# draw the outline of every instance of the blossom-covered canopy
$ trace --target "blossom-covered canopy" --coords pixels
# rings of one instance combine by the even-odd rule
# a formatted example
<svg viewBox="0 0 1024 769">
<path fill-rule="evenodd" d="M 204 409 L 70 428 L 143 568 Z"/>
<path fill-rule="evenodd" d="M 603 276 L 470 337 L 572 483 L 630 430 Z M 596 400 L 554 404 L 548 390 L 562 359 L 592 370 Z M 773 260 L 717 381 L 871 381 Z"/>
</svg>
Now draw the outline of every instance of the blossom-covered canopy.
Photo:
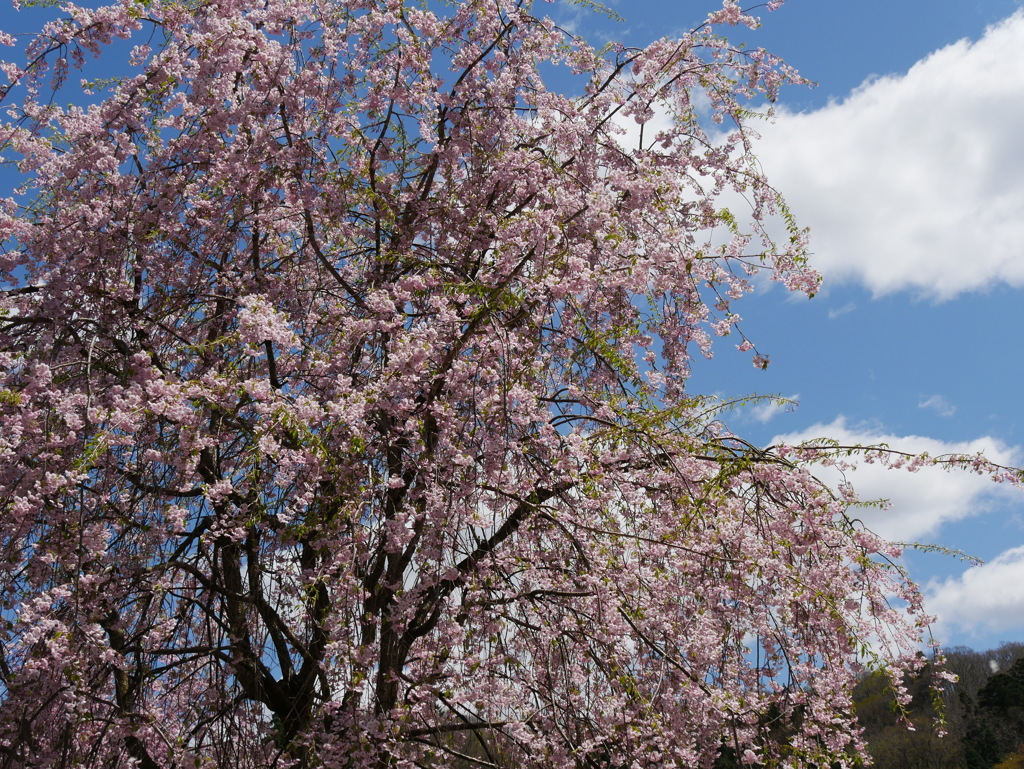
<svg viewBox="0 0 1024 769">
<path fill-rule="evenodd" d="M 767 52 L 732 48 L 721 31 L 751 21 L 730 1 L 692 34 L 638 48 L 591 49 L 523 0 L 124 0 L 98 10 L 69 6 L 5 66 L 3 154 L 22 174 L 0 210 L 0 651 L 0 764 L 12 767 L 709 767 L 713 764 L 848 765 L 860 750 L 849 701 L 856 658 L 867 649 L 895 672 L 912 665 L 924 623 L 912 588 L 888 561 L 897 551 L 847 519 L 852 497 L 819 484 L 793 453 L 755 448 L 726 431 L 715 403 L 686 389 L 691 355 L 709 353 L 713 336 L 740 335 L 732 307 L 757 271 L 807 294 L 817 289 L 801 233 L 751 156 L 748 110 L 795 76 Z"/>
</svg>

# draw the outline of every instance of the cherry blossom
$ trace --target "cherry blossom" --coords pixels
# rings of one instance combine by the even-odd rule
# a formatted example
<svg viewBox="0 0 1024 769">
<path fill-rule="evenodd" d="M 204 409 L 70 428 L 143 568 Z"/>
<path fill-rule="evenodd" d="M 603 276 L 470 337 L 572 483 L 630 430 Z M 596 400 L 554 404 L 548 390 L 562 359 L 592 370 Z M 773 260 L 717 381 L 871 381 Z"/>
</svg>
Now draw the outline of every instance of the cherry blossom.
<svg viewBox="0 0 1024 769">
<path fill-rule="evenodd" d="M 861 447 L 756 448 L 726 430 L 720 408 L 687 388 L 690 361 L 738 326 L 733 308 L 757 271 L 809 295 L 819 287 L 795 224 L 781 245 L 769 239 L 769 221 L 794 221 L 752 156 L 746 115 L 798 76 L 766 52 L 730 47 L 729 25 L 756 23 L 731 1 L 689 36 L 603 52 L 568 34 L 526 1 L 415 3 L 402 0 L 126 0 L 98 9 L 69 6 L 5 65 L 3 154 L 22 174 L 0 209 L 0 601 L 0 755 L 9 767 L 710 767 L 722 755 L 749 766 L 853 766 L 863 753 L 850 704 L 859 664 L 888 668 L 895 692 L 917 667 L 929 620 L 893 549 L 846 514 L 856 496 L 821 484 L 811 469 Z M 635 145 L 623 139 L 629 120 L 646 130 Z M 751 205 L 744 213 L 725 206 L 739 192 Z M 769 359 L 741 336 L 756 366 Z"/>
</svg>

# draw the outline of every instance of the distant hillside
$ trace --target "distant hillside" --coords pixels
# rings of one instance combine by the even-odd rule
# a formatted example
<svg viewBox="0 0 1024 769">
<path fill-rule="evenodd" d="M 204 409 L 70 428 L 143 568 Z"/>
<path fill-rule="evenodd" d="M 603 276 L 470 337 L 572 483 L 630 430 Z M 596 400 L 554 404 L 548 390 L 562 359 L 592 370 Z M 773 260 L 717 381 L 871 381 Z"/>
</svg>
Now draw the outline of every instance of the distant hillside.
<svg viewBox="0 0 1024 769">
<path fill-rule="evenodd" d="M 947 669 L 960 677 L 956 684 L 947 684 L 938 695 L 932 686 L 934 671 L 929 665 L 918 678 L 907 683 L 913 701 L 902 719 L 885 676 L 878 672 L 865 677 L 855 690 L 855 705 L 874 764 L 878 769 L 1024 769 L 1024 643 L 1007 643 L 994 650 L 980 652 L 964 647 L 955 647 L 947 651 Z M 940 738 L 935 725 L 941 711 L 945 714 L 947 735 Z M 914 726 L 913 731 L 907 729 L 906 720 Z"/>
</svg>

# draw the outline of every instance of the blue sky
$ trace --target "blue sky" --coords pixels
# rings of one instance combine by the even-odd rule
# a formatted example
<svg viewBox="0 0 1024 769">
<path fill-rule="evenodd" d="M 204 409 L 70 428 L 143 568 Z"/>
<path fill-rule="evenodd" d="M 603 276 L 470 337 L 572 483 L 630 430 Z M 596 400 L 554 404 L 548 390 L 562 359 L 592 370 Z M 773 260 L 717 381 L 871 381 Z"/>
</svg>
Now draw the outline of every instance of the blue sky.
<svg viewBox="0 0 1024 769">
<path fill-rule="evenodd" d="M 763 444 L 820 435 L 933 453 L 985 450 L 998 462 L 1024 464 L 1024 363 L 1019 339 L 1024 322 L 1024 15 L 1018 0 L 857 0 L 788 0 L 778 12 L 762 14 L 761 30 L 737 29 L 734 37 L 780 54 L 818 86 L 784 91 L 776 124 L 762 128 L 758 153 L 769 177 L 787 198 L 801 224 L 811 227 L 815 266 L 825 275 L 824 290 L 810 302 L 773 286 L 738 303 L 743 330 L 773 362 L 766 372 L 753 369 L 748 356 L 734 352 L 731 339 L 721 340 L 714 360 L 698 366 L 691 384 L 695 392 L 737 396 L 752 392 L 780 394 L 800 401 L 795 410 L 756 405 L 732 416 L 734 431 Z M 911 552 L 906 560 L 940 618 L 937 631 L 944 644 L 989 648 L 1004 640 L 1024 640 L 1024 494 L 969 475 L 888 473 L 865 467 L 849 476 L 865 496 L 891 499 L 888 512 L 865 511 L 863 518 L 876 530 L 898 540 L 941 544 L 980 557 L 986 564 L 973 567 L 955 558 Z M 619 1 L 606 3 L 627 20 L 616 25 L 562 4 L 552 15 L 590 39 L 615 38 L 634 46 L 696 25 L 715 2 Z"/>
<path fill-rule="evenodd" d="M 762 444 L 820 435 L 938 453 L 984 448 L 998 461 L 1024 465 L 1024 359 L 1020 337 L 1024 322 L 1024 16 L 1019 0 L 790 0 L 755 32 L 737 28 L 736 38 L 778 53 L 819 85 L 813 89 L 793 88 L 783 93 L 778 121 L 763 128 L 758 152 L 769 177 L 786 196 L 801 223 L 811 227 L 815 265 L 825 274 L 825 289 L 810 302 L 773 286 L 738 303 L 743 330 L 773 362 L 767 371 L 757 371 L 730 339 L 720 340 L 715 359 L 696 367 L 692 389 L 725 397 L 772 392 L 800 401 L 795 410 L 756 406 L 734 414 L 731 425 L 737 433 Z M 967 475 L 883 473 L 867 468 L 851 476 L 865 496 L 891 498 L 894 506 L 885 513 L 865 511 L 864 519 L 886 536 L 959 548 L 987 562 L 974 568 L 954 558 L 910 553 L 906 560 L 940 618 L 941 641 L 987 649 L 1003 640 L 1024 640 L 1024 494 Z M 597 43 L 612 37 L 634 46 L 694 27 L 718 4 L 712 0 L 604 0 L 627 21 L 618 25 L 559 0 L 548 9 L 559 22 Z M 28 8 L 17 15 L 7 7 L 0 11 L 0 29 L 30 32 L 48 12 Z"/>
</svg>

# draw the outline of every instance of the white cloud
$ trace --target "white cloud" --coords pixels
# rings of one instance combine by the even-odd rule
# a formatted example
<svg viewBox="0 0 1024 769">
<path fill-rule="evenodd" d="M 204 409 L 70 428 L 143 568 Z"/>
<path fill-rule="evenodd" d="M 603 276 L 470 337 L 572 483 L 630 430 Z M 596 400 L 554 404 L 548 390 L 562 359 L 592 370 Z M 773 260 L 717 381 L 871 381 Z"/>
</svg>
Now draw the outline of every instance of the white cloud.
<svg viewBox="0 0 1024 769">
<path fill-rule="evenodd" d="M 782 413 L 794 411 L 798 403 L 800 395 L 798 393 L 780 398 L 770 398 L 762 400 L 748 407 L 744 413 L 763 425 Z"/>
<path fill-rule="evenodd" d="M 933 580 L 924 587 L 927 611 L 938 616 L 939 633 L 949 635 L 949 627 L 956 626 L 971 634 L 982 632 L 1000 632 L 1014 628 L 1018 630 L 1024 628 L 1024 545 L 1005 551 L 991 561 L 981 566 L 971 568 L 960 575 L 942 581 Z"/>
<path fill-rule="evenodd" d="M 852 302 L 848 302 L 838 308 L 830 308 L 828 311 L 828 318 L 832 320 L 854 311 L 857 307 L 856 303 Z"/>
<path fill-rule="evenodd" d="M 941 395 L 935 394 L 919 402 L 918 407 L 921 408 L 934 410 L 939 416 L 946 417 L 952 417 L 956 411 L 956 406 L 950 403 Z"/>
<path fill-rule="evenodd" d="M 959 41 L 924 58 L 904 75 L 870 79 L 843 101 L 803 115 L 780 111 L 777 123 L 763 127 L 757 151 L 770 181 L 785 194 L 800 223 L 811 226 L 815 265 L 830 279 L 859 280 L 877 295 L 908 289 L 939 300 L 967 291 L 982 290 L 998 282 L 1024 286 L 1024 153 L 1019 150 L 1024 121 L 1024 11 L 1020 11 L 989 29 L 978 42 Z"/>
<path fill-rule="evenodd" d="M 935 467 L 925 467 L 916 472 L 887 469 L 881 465 L 861 463 L 845 474 L 862 500 L 889 499 L 892 506 L 886 510 L 865 507 L 857 512 L 868 528 L 893 541 L 919 541 L 933 534 L 943 525 L 991 509 L 998 501 L 1007 499 L 1009 495 L 1019 495 L 1019 491 L 996 484 L 988 478 L 964 471 L 948 471 Z M 834 439 L 842 445 L 869 445 L 886 444 L 890 449 L 938 456 L 948 454 L 975 454 L 983 451 L 988 459 L 999 464 L 1012 466 L 1019 462 L 1019 451 L 990 436 L 963 442 L 946 442 L 923 436 L 898 436 L 873 428 L 849 427 L 841 416 L 828 425 L 818 424 L 803 431 L 774 437 L 772 443 L 794 445 L 813 438 L 826 437 Z M 815 474 L 827 483 L 837 483 L 843 478 L 837 470 L 822 467 Z"/>
</svg>

